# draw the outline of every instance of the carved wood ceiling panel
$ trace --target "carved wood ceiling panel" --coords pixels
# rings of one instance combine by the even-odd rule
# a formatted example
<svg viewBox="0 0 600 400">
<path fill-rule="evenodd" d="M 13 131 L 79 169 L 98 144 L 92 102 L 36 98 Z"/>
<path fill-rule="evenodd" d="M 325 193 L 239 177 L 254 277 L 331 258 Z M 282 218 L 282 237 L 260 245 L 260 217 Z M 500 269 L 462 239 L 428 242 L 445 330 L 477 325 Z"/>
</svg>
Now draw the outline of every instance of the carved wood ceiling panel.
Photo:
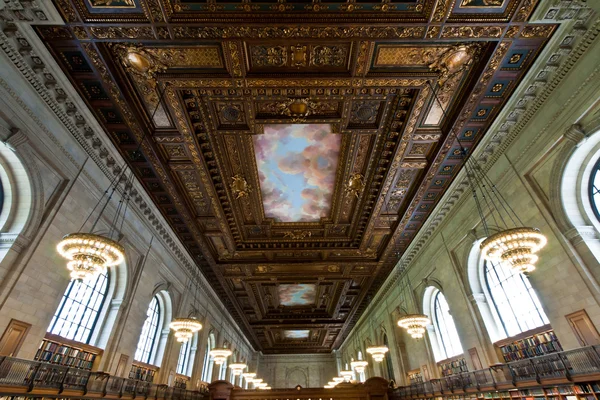
<svg viewBox="0 0 600 400">
<path fill-rule="evenodd" d="M 54 0 L 67 22 L 66 26 L 39 26 L 38 32 L 57 61 L 96 116 L 248 337 L 265 353 L 328 352 L 338 346 L 432 211 L 465 160 L 457 136 L 468 154 L 484 134 L 553 32 L 556 26 L 526 23 L 536 1 L 522 0 L 293 1 L 147 0 Z M 263 165 L 271 163 L 256 139 L 286 124 L 325 130 L 334 144 L 328 147 L 315 138 L 307 154 L 294 154 L 303 164 L 319 159 L 328 161 L 331 185 L 313 216 L 284 222 L 272 208 L 281 206 L 267 183 Z M 316 191 L 294 195 L 309 203 Z M 318 177 L 324 164 L 314 164 L 311 173 Z M 294 170 L 291 159 L 276 165 Z M 283 186 L 298 187 L 293 175 Z"/>
</svg>

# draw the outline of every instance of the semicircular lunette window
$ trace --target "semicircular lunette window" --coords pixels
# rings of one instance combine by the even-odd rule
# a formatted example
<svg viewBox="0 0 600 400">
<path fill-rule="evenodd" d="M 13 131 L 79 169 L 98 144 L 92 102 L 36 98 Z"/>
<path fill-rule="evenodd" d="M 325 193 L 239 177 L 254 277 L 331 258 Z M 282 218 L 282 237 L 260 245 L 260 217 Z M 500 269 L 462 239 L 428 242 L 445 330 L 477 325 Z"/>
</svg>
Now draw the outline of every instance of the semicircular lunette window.
<svg viewBox="0 0 600 400">
<path fill-rule="evenodd" d="M 600 203 L 600 158 L 594 166 L 591 175 L 589 185 L 589 191 L 590 201 L 595 215 L 598 220 L 600 220 L 600 213 L 599 209 Z"/>
</svg>

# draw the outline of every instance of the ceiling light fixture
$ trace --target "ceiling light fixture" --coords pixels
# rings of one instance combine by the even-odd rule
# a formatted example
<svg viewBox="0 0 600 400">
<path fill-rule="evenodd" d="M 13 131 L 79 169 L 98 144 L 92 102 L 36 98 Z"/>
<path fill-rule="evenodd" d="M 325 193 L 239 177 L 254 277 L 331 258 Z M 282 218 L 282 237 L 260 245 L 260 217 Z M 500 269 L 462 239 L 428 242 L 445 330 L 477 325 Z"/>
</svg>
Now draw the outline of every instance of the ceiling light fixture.
<svg viewBox="0 0 600 400">
<path fill-rule="evenodd" d="M 224 348 L 213 348 L 209 353 L 216 365 L 222 365 L 232 353 L 230 349 Z"/>
<path fill-rule="evenodd" d="M 365 369 L 368 364 L 368 362 L 363 360 L 359 360 L 355 361 L 353 359 L 350 364 L 352 369 L 354 369 L 358 374 L 362 374 L 365 370 Z"/>
<path fill-rule="evenodd" d="M 350 382 L 354 374 L 355 373 L 351 370 L 343 370 L 341 371 L 340 372 L 340 376 L 343 377 L 346 382 Z M 346 367 L 347 369 L 347 364 Z"/>
<path fill-rule="evenodd" d="M 195 333 L 202 329 L 202 324 L 192 315 L 197 309 L 198 280 L 196 278 L 195 283 L 195 288 L 193 293 L 194 297 L 193 303 L 192 305 L 193 309 L 191 313 L 188 317 L 180 317 L 172 320 L 169 325 L 170 329 L 174 331 L 174 335 L 177 341 L 181 343 L 185 343 L 193 337 Z M 192 292 L 191 287 L 193 278 L 190 276 L 186 292 L 190 293 Z"/>
<path fill-rule="evenodd" d="M 237 376 L 241 374 L 242 374 L 243 370 L 247 367 L 247 365 L 243 363 L 234 363 L 229 366 L 229 367 L 233 376 Z"/>
<path fill-rule="evenodd" d="M 371 354 L 371 355 L 376 362 L 381 362 L 385 359 L 385 354 L 389 351 L 388 347 L 384 345 L 385 346 L 370 346 L 366 348 L 367 353 Z"/>
<path fill-rule="evenodd" d="M 242 376 L 248 383 L 251 383 L 256 376 L 256 373 L 251 373 L 247 372 L 249 373 L 243 373 Z"/>
</svg>

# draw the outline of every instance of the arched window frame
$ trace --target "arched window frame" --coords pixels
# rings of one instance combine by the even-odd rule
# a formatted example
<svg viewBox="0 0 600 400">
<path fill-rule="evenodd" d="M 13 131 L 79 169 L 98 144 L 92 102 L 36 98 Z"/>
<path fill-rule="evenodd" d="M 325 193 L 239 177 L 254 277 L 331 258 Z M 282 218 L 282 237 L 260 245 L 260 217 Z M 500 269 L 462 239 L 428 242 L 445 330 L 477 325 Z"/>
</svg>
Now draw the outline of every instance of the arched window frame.
<svg viewBox="0 0 600 400">
<path fill-rule="evenodd" d="M 215 348 L 216 344 L 215 336 L 214 332 L 211 331 L 208 336 L 206 347 L 205 355 L 203 363 L 202 376 L 202 381 L 209 383 L 211 383 L 213 370 L 214 362 L 210 356 L 210 351 Z"/>
<path fill-rule="evenodd" d="M 168 336 L 169 330 L 168 326 L 170 321 L 172 320 L 172 301 L 166 289 L 162 289 L 160 288 L 166 285 L 160 285 L 149 303 L 146 313 L 147 314 L 154 299 L 156 299 L 160 310 L 159 314 L 158 323 L 155 330 L 149 355 L 147 353 L 143 360 L 134 356 L 135 360 L 158 366 L 160 367 Z M 143 332 L 143 325 L 142 327 L 140 337 L 138 340 L 138 345 L 139 345 Z M 146 323 L 147 317 L 143 322 Z M 137 352 L 137 345 L 136 347 L 136 354 Z"/>
<path fill-rule="evenodd" d="M 93 337 L 106 302 L 109 288 L 111 275 L 109 271 L 99 275 L 93 280 L 71 280 L 63 296 L 47 330 L 50 333 L 58 335 L 67 339 L 89 344 Z M 76 314 L 72 315 L 72 310 L 76 310 Z M 71 329 L 75 326 L 75 330 Z M 67 323 L 69 324 L 66 330 Z"/>
<path fill-rule="evenodd" d="M 476 241 L 471 250 L 468 261 L 468 276 L 474 299 L 478 307 L 488 333 L 492 342 L 496 342 L 509 337 L 503 323 L 489 287 L 485 273 L 486 261 L 481 257 L 480 244 L 484 239 L 483 238 Z M 548 319 L 538 298 L 539 308 L 546 317 L 546 324 Z M 532 285 L 525 276 L 524 278 L 528 281 L 530 286 Z M 544 324 L 539 325 L 529 325 L 532 326 L 543 326 Z M 536 288 L 531 287 L 534 293 Z"/>
<path fill-rule="evenodd" d="M 526 331 L 549 324 L 547 316 L 528 278 L 523 273 L 513 273 L 507 278 L 498 275 L 503 272 L 512 273 L 507 268 L 497 263 L 486 261 L 484 259 L 482 273 L 485 286 L 485 292 L 488 297 L 497 325 L 498 329 L 503 337 L 501 339 L 514 336 Z M 489 270 L 492 279 L 497 279 L 499 284 L 495 285 L 499 293 L 503 293 L 508 302 L 511 315 L 501 310 L 499 305 L 500 299 L 492 294 L 492 290 L 487 271 Z M 532 318 L 526 320 L 517 314 L 515 304 L 519 304 L 518 308 L 522 310 L 525 302 L 529 302 L 532 310 Z M 520 301 L 511 302 L 515 297 L 515 290 L 520 283 L 526 291 L 520 297 Z M 515 324 L 509 325 L 510 322 L 509 317 L 513 317 Z M 509 280 L 517 282 L 517 284 L 505 281 Z"/>
<path fill-rule="evenodd" d="M 426 314 L 430 319 L 432 324 L 428 326 L 428 331 L 430 340 L 436 361 L 439 361 L 454 357 L 464 352 L 456 326 L 454 319 L 449 311 L 446 314 L 439 306 L 442 298 L 447 305 L 447 300 L 440 288 L 434 286 L 430 286 L 425 289 L 423 300 L 423 308 Z"/>
<path fill-rule="evenodd" d="M 189 358 L 191 351 L 190 339 L 184 343 L 181 344 L 177 363 L 176 374 L 187 375 L 187 367 L 189 362 Z"/>
<path fill-rule="evenodd" d="M 149 304 L 146 312 L 146 316 L 138 342 L 134 358 L 135 360 L 149 364 L 152 362 L 154 353 L 158 343 L 160 334 L 160 322 L 163 317 L 160 302 L 158 296 L 155 295 Z"/>
<path fill-rule="evenodd" d="M 386 332 L 383 332 L 382 337 L 382 342 L 388 349 L 389 350 L 385 353 L 384 364 L 384 371 L 386 372 L 388 381 L 389 380 L 394 380 L 395 378 L 392 359 L 391 354 L 391 350 Z"/>
</svg>

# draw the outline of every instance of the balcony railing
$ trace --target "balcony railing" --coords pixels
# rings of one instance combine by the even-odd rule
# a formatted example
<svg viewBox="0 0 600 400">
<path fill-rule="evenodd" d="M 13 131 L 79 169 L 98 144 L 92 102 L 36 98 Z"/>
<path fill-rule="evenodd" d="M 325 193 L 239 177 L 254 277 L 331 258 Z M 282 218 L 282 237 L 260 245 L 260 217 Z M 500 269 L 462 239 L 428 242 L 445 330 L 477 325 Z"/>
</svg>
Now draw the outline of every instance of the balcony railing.
<svg viewBox="0 0 600 400">
<path fill-rule="evenodd" d="M 0 357 L 0 394 L 21 394 L 34 392 L 38 389 L 48 391 L 55 390 L 57 394 L 72 392 L 76 392 L 82 396 L 99 398 L 108 396 L 126 398 L 150 398 L 170 400 L 201 400 L 208 399 L 208 387 L 203 387 L 197 391 L 192 391 L 184 389 L 154 384 L 148 382 L 112 376 L 102 372 L 92 372 L 75 368 L 41 362 L 25 360 L 8 357 Z"/>
<path fill-rule="evenodd" d="M 480 391 L 502 389 L 507 389 L 513 387 L 524 387 L 528 385 L 538 385 L 543 383 L 562 380 L 571 381 L 583 381 L 587 376 L 600 374 L 600 346 L 590 346 L 571 350 L 497 365 L 486 369 L 463 373 L 429 381 L 397 388 L 390 392 L 390 397 L 395 400 L 416 396 L 424 396 L 472 390 Z"/>
</svg>

